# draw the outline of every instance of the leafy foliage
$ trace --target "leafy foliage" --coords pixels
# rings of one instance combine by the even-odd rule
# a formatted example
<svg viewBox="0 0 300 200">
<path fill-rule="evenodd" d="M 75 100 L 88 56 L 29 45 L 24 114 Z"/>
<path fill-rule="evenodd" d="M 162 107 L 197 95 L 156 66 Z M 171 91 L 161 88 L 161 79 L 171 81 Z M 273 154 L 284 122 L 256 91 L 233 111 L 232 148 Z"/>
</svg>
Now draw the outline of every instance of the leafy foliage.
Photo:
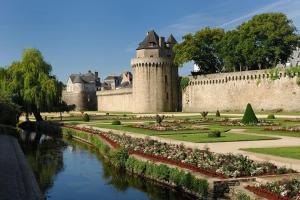
<svg viewBox="0 0 300 200">
<path fill-rule="evenodd" d="M 16 105 L 11 102 L 6 98 L 2 96 L 1 97 L 1 92 L 0 94 L 0 124 L 2 124 L 14 126 L 17 124 L 18 120 L 19 113 L 19 109 Z"/>
<path fill-rule="evenodd" d="M 82 118 L 83 121 L 85 122 L 89 122 L 90 120 L 90 118 L 88 114 L 86 113 L 85 113 Z"/>
<path fill-rule="evenodd" d="M 117 120 L 113 120 L 112 123 L 112 125 L 121 125 L 121 121 Z"/>
<path fill-rule="evenodd" d="M 67 107 L 62 105 L 61 96 L 63 84 L 56 79 L 56 77 L 51 74 L 52 69 L 51 65 L 44 61 L 44 59 L 40 51 L 36 49 L 31 48 L 29 49 L 25 49 L 23 52 L 21 61 L 13 62 L 9 67 L 3 76 L 4 73 L 2 72 L 1 82 L 3 83 L 2 89 L 6 92 L 15 104 L 20 105 L 22 111 L 27 113 L 33 113 L 37 121 L 42 121 L 42 116 L 41 118 L 40 112 L 48 112 L 60 110 L 61 111 Z"/>
<path fill-rule="evenodd" d="M 254 124 L 258 123 L 258 120 L 252 108 L 251 104 L 248 103 L 242 119 L 241 122 L 245 124 Z"/>
<path fill-rule="evenodd" d="M 215 131 L 217 130 L 213 131 L 209 133 L 208 132 L 208 137 L 221 137 L 221 132 L 219 131 Z"/>
<path fill-rule="evenodd" d="M 175 54 L 175 62 L 180 65 L 193 60 L 200 68 L 200 73 L 204 74 L 213 73 L 224 71 L 228 72 L 235 71 L 265 69 L 274 67 L 279 63 L 286 63 L 294 50 L 300 46 L 300 36 L 297 34 L 296 29 L 291 20 L 290 21 L 284 13 L 266 13 L 253 16 L 249 21 L 242 24 L 235 29 L 226 32 L 222 29 L 216 28 L 205 28 L 195 33 L 194 35 L 190 34 L 183 36 L 183 42 L 175 45 L 174 48 Z"/>
<path fill-rule="evenodd" d="M 156 115 L 156 121 L 160 126 L 163 121 L 165 117 L 164 115 L 160 116 L 161 115 Z"/>
<path fill-rule="evenodd" d="M 205 28 L 200 31 L 196 32 L 194 35 L 190 34 L 183 36 L 183 42 L 179 43 L 174 46 L 175 58 L 175 63 L 181 65 L 185 63 L 190 61 L 194 61 L 200 68 L 200 72 L 205 74 L 209 73 L 213 73 L 220 72 L 222 68 L 222 60 L 220 60 L 220 42 L 224 36 L 224 30 L 217 28 Z"/>
<path fill-rule="evenodd" d="M 208 112 L 207 111 L 203 111 L 202 113 L 201 111 L 201 115 L 203 119 L 206 119 L 208 115 Z"/>
<path fill-rule="evenodd" d="M 189 84 L 190 80 L 188 77 L 182 77 L 180 81 L 180 88 L 183 92 Z"/>
<path fill-rule="evenodd" d="M 267 117 L 267 119 L 276 119 L 275 115 L 273 114 L 269 114 Z"/>
</svg>

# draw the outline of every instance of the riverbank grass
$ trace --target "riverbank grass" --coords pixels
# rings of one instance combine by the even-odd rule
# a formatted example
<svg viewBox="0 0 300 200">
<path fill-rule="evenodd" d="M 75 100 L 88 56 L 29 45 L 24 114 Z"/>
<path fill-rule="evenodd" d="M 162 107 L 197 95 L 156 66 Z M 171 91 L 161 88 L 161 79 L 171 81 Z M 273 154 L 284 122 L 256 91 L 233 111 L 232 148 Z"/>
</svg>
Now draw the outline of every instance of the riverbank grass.
<svg viewBox="0 0 300 200">
<path fill-rule="evenodd" d="M 251 152 L 257 153 L 270 155 L 282 157 L 286 158 L 290 158 L 300 160 L 300 146 L 295 146 L 291 147 L 283 147 L 265 148 L 250 148 L 242 149 L 240 150 Z"/>
</svg>

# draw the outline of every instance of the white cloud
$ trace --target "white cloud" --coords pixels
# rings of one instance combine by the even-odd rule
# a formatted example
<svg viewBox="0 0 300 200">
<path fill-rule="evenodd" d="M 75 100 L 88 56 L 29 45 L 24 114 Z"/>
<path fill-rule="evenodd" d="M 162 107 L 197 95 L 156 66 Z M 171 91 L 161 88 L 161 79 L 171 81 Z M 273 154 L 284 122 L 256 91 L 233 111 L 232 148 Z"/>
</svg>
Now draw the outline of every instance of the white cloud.
<svg viewBox="0 0 300 200">
<path fill-rule="evenodd" d="M 193 13 L 195 14 L 188 15 L 183 17 L 173 24 L 169 25 L 165 28 L 163 28 L 161 32 L 165 35 L 168 34 L 173 33 L 174 36 L 181 36 L 187 33 L 194 32 L 199 30 L 204 27 L 211 26 L 216 26 L 219 22 L 220 24 L 221 20 L 217 18 L 212 17 L 204 13 Z"/>
</svg>

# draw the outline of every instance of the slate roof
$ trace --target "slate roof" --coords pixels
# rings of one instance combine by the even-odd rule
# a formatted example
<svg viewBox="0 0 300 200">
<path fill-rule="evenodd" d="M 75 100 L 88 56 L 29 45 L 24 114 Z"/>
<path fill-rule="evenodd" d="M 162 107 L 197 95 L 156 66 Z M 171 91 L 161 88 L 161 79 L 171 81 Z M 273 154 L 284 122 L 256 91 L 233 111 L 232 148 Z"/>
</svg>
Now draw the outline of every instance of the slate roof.
<svg viewBox="0 0 300 200">
<path fill-rule="evenodd" d="M 90 72 L 89 72 L 85 74 L 74 74 L 70 75 L 70 78 L 73 83 L 95 83 L 95 74 L 94 74 Z"/>
<path fill-rule="evenodd" d="M 173 35 L 172 34 L 168 37 L 167 42 L 169 44 L 176 44 L 177 42 Z"/>
<path fill-rule="evenodd" d="M 138 48 L 137 49 L 137 50 L 142 49 L 156 49 L 160 48 L 159 45 L 159 37 L 153 29 L 151 32 L 150 30 L 144 40 L 140 43 Z M 154 45 L 149 45 L 152 43 Z"/>
</svg>

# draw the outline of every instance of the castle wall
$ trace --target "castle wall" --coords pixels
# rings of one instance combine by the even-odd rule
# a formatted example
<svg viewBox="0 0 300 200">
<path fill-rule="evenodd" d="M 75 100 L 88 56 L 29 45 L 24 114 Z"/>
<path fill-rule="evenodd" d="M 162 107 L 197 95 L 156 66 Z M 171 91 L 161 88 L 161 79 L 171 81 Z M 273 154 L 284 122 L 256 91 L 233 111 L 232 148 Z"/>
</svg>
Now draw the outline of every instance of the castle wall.
<svg viewBox="0 0 300 200">
<path fill-rule="evenodd" d="M 133 106 L 133 101 L 132 88 L 121 88 L 123 89 L 98 91 L 97 93 L 97 97 L 98 111 L 103 111 L 128 112 L 132 112 Z"/>
<path fill-rule="evenodd" d="M 62 100 L 66 102 L 69 105 L 76 105 L 75 110 L 81 111 L 82 110 L 96 110 L 97 106 L 97 103 L 96 92 L 83 92 L 85 91 L 77 92 L 69 92 L 65 90 L 64 90 L 62 94 Z"/>
<path fill-rule="evenodd" d="M 223 111 L 228 110 L 235 111 L 233 110 L 243 111 L 245 108 L 247 103 L 251 103 L 253 108 L 258 111 L 263 110 L 268 110 L 272 111 L 281 109 L 287 111 L 300 111 L 300 86 L 296 84 L 297 76 L 291 78 L 283 71 L 279 72 L 279 79 L 272 80 L 268 70 L 258 70 L 256 71 L 251 71 L 227 73 L 196 76 L 194 77 L 190 76 L 190 82 L 186 89 L 183 92 L 182 97 L 183 111 L 188 112 L 194 112 L 222 110 Z"/>
</svg>

